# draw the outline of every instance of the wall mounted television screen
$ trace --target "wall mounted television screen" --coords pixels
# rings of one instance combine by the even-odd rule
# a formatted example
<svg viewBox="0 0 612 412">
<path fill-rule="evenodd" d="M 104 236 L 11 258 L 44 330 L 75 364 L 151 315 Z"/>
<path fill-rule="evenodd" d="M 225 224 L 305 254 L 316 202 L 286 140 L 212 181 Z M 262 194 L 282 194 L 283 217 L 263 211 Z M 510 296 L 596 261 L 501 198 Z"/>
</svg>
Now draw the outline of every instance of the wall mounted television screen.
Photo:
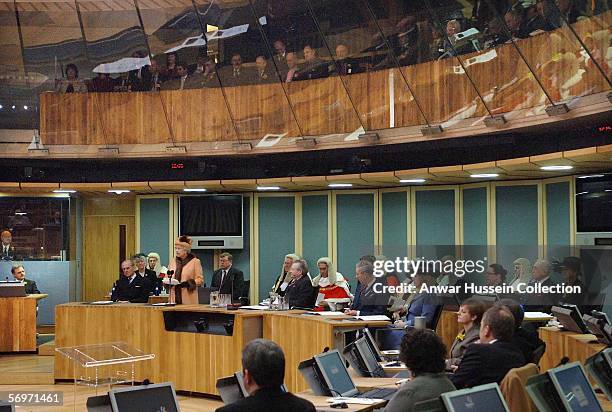
<svg viewBox="0 0 612 412">
<path fill-rule="evenodd" d="M 181 196 L 179 204 L 180 214 L 180 233 L 194 237 L 224 237 L 243 236 L 242 217 L 242 211 L 243 201 L 241 195 L 200 195 L 198 196 Z"/>
<path fill-rule="evenodd" d="M 577 176 L 576 181 L 576 196 L 577 232 L 612 232 L 612 205 L 612 174 L 594 174 L 592 175 Z"/>
</svg>

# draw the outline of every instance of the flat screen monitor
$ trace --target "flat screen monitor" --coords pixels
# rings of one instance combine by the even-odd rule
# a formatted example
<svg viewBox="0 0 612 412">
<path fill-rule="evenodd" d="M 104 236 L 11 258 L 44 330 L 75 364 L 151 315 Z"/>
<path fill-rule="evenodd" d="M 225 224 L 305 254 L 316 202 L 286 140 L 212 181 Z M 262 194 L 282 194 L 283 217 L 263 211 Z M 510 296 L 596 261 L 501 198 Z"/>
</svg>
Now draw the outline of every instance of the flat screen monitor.
<svg viewBox="0 0 612 412">
<path fill-rule="evenodd" d="M 551 309 L 552 315 L 556 317 L 563 327 L 568 330 L 580 334 L 589 333 L 587 328 L 577 307 L 559 306 L 553 306 Z"/>
<path fill-rule="evenodd" d="M 508 408 L 497 383 L 491 383 L 467 389 L 449 392 L 442 394 L 441 396 L 445 406 L 449 412 L 478 412 L 482 411 L 491 412 L 508 412 Z"/>
<path fill-rule="evenodd" d="M 180 233 L 195 237 L 236 236 L 242 236 L 242 195 L 203 195 L 201 196 L 180 196 Z"/>
<path fill-rule="evenodd" d="M 381 362 L 383 359 L 383 357 L 378 346 L 369 329 L 365 327 L 362 331 L 362 333 L 376 358 L 377 362 Z"/>
<path fill-rule="evenodd" d="M 216 388 L 224 404 L 228 405 L 236 402 L 244 397 L 242 393 L 241 388 L 239 384 L 235 375 L 219 378 L 216 383 Z"/>
<path fill-rule="evenodd" d="M 573 362 L 548 371 L 552 381 L 567 410 L 574 412 L 603 412 L 602 406 L 599 402 L 593 389 L 588 380 L 584 370 L 579 362 Z"/>
<path fill-rule="evenodd" d="M 316 355 L 315 354 L 314 359 L 325 381 L 333 396 L 344 396 L 349 397 L 354 395 L 359 392 L 354 383 L 345 365 L 344 360 L 341 356 L 338 350 L 332 350 Z"/>
<path fill-rule="evenodd" d="M 113 389 L 108 393 L 110 398 L 113 412 L 149 412 L 153 411 L 160 412 L 179 412 L 180 410 L 176 397 L 176 393 L 171 382 L 155 384 Z"/>
<path fill-rule="evenodd" d="M 356 340 L 354 343 L 360 357 L 362 358 L 363 364 L 366 367 L 368 375 L 371 377 L 385 377 L 384 371 L 376 359 L 376 357 L 369 346 L 365 337 Z"/>
<path fill-rule="evenodd" d="M 599 387 L 604 393 L 608 400 L 612 401 L 612 348 L 607 348 L 588 358 L 585 363 L 587 370 L 597 383 Z"/>
</svg>

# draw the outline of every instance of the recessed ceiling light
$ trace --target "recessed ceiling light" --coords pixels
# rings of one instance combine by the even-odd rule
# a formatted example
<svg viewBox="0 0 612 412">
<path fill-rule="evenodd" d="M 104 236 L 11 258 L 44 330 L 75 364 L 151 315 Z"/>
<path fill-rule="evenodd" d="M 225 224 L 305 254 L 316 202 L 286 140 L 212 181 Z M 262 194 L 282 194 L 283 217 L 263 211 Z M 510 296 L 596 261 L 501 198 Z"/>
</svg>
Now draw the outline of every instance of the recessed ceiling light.
<svg viewBox="0 0 612 412">
<path fill-rule="evenodd" d="M 605 189 L 604 192 L 612 192 L 612 189 Z"/>
<path fill-rule="evenodd" d="M 207 192 L 207 189 L 205 188 L 184 188 L 183 191 L 186 192 Z"/>
<path fill-rule="evenodd" d="M 329 189 L 330 188 L 348 188 L 353 186 L 352 184 L 348 183 L 332 183 L 328 184 Z"/>
<path fill-rule="evenodd" d="M 426 179 L 420 178 L 417 178 L 413 179 L 400 179 L 399 182 L 402 183 L 422 183 L 426 182 Z"/>
<path fill-rule="evenodd" d="M 593 174 L 595 175 L 589 175 L 579 176 L 576 178 L 580 179 L 595 178 L 603 177 L 605 175 L 601 174 Z"/>
<path fill-rule="evenodd" d="M 28 215 L 27 214 L 27 212 L 15 212 L 15 215 L 20 216 Z"/>
<path fill-rule="evenodd" d="M 278 186 L 259 186 L 258 185 L 257 190 L 262 191 L 272 191 L 278 190 L 282 189 Z"/>
<path fill-rule="evenodd" d="M 473 178 L 492 178 L 499 177 L 499 174 L 495 173 L 482 173 L 478 174 L 471 174 L 470 177 Z"/>
<path fill-rule="evenodd" d="M 130 193 L 130 190 L 120 189 L 112 189 L 108 190 L 109 193 L 113 193 L 119 195 L 127 193 Z"/>
<path fill-rule="evenodd" d="M 584 191 L 576 193 L 576 196 L 581 195 L 587 194 L 590 192 L 586 191 Z"/>
<path fill-rule="evenodd" d="M 558 171 L 569 170 L 573 169 L 573 166 L 569 165 L 552 165 L 548 166 L 544 166 L 540 167 L 541 170 L 548 171 Z"/>
<path fill-rule="evenodd" d="M 76 190 L 68 189 L 56 189 L 52 191 L 54 192 L 52 193 L 61 193 L 65 194 L 68 193 L 68 194 L 72 193 L 76 193 Z"/>
</svg>

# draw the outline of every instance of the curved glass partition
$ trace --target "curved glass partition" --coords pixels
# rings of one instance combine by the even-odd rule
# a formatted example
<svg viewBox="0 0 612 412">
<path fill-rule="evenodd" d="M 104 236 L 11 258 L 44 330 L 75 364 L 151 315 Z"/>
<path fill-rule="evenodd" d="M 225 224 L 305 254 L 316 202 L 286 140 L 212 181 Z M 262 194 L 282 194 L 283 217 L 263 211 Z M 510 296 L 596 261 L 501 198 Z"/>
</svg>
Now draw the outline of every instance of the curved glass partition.
<svg viewBox="0 0 612 412">
<path fill-rule="evenodd" d="M 557 113 L 603 102 L 611 86 L 610 20 L 612 15 L 605 0 L 525 0 L 517 2 L 478 0 L 471 2 L 440 0 L 355 0 L 349 4 L 340 0 L 258 0 L 90 1 L 72 1 L 0 3 L 0 47 L 4 63 L 0 67 L 0 128 L 40 128 L 42 143 L 97 145 L 202 143 L 207 148 L 229 148 L 237 142 L 250 142 L 260 148 L 273 150 L 316 137 L 316 144 L 352 142 L 366 132 L 400 128 L 405 136 L 427 127 L 460 133 L 462 129 L 490 127 L 489 118 L 503 122 Z"/>
</svg>

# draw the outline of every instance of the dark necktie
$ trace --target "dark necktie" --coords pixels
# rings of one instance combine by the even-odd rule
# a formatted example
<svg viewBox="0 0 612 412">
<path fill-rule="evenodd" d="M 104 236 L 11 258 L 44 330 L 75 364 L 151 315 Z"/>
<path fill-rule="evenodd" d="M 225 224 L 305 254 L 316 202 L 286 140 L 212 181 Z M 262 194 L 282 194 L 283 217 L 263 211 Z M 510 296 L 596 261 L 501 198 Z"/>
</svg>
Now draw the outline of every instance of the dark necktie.
<svg viewBox="0 0 612 412">
<path fill-rule="evenodd" d="M 226 270 L 222 270 L 222 276 L 220 286 L 223 284 L 225 276 L 226 276 L 227 272 Z"/>
<path fill-rule="evenodd" d="M 67 87 L 66 89 L 66 93 L 72 93 L 74 92 L 74 88 L 71 82 Z"/>
</svg>

